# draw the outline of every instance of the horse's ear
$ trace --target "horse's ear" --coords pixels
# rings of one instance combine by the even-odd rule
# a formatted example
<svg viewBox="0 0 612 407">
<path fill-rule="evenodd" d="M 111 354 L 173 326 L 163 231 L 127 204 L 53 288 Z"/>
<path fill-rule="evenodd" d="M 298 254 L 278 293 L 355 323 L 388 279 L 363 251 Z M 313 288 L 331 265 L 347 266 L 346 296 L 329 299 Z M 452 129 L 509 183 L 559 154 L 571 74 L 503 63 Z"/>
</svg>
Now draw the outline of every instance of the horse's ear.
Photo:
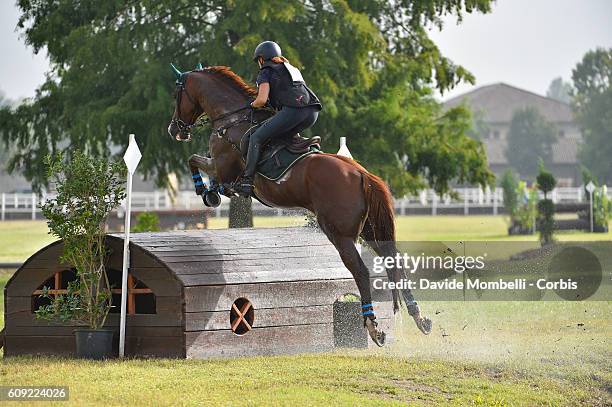
<svg viewBox="0 0 612 407">
<path fill-rule="evenodd" d="M 203 67 L 201 62 L 196 65 L 196 70 L 202 70 L 203 68 Z"/>
<path fill-rule="evenodd" d="M 181 70 L 180 72 L 171 62 L 170 64 L 171 68 L 173 73 L 175 74 L 177 80 L 180 80 L 182 76 Z"/>
</svg>

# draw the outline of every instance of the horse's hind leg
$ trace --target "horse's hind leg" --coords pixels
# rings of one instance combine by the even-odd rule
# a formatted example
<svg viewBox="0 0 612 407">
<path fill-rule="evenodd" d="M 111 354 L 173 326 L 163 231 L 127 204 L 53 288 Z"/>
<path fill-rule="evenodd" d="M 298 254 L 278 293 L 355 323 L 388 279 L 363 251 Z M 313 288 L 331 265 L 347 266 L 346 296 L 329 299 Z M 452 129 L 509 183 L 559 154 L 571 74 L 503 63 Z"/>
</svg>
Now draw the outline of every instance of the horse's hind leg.
<svg viewBox="0 0 612 407">
<path fill-rule="evenodd" d="M 385 249 L 382 244 L 376 241 L 374 232 L 369 222 L 366 220 L 360 235 L 365 242 L 372 248 L 377 255 L 382 257 L 389 256 L 392 250 Z M 401 280 L 399 269 L 395 268 L 386 268 L 388 279 L 389 281 L 397 283 Z M 392 289 L 393 310 L 394 314 L 398 312 L 400 306 L 399 289 Z"/>
<path fill-rule="evenodd" d="M 418 328 L 426 335 L 431 333 L 432 325 L 432 321 L 427 317 L 421 315 L 420 309 L 410 289 L 406 288 L 401 290 L 396 289 L 392 289 L 394 312 L 395 313 L 399 307 L 399 293 L 400 291 L 406 305 L 409 315 L 413 317 Z M 394 257 L 397 253 L 397 248 L 395 242 L 386 241 L 380 242 L 375 239 L 375 234 L 372 227 L 368 221 L 366 221 L 361 234 L 362 237 L 375 252 L 378 256 L 385 257 Z M 388 279 L 394 282 L 398 282 L 403 278 L 407 278 L 405 272 L 395 267 L 387 268 Z"/>
<path fill-rule="evenodd" d="M 356 231 L 354 236 L 346 236 L 340 235 L 338 230 L 334 228 L 332 223 L 328 222 L 320 216 L 318 218 L 319 224 L 329 239 L 338 251 L 344 264 L 352 274 L 357 285 L 361 299 L 362 309 L 362 315 L 364 318 L 364 324 L 373 341 L 379 346 L 384 346 L 386 334 L 382 330 L 378 328 L 372 302 L 369 276 L 369 272 L 366 266 L 363 262 L 355 246 L 356 237 L 358 232 Z"/>
</svg>

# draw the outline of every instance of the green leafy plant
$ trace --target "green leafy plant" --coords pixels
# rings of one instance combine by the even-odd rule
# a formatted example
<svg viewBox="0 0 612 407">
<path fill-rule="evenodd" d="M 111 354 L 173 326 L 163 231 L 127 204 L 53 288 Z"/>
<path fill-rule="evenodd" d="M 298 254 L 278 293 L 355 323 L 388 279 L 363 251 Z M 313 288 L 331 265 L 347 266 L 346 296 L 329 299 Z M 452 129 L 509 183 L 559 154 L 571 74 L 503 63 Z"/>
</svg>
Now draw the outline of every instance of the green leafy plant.
<svg viewBox="0 0 612 407">
<path fill-rule="evenodd" d="M 593 176 L 590 170 L 583 165 L 581 169 L 585 196 L 589 199 L 590 195 L 585 186 L 592 182 L 596 188 L 593 192 L 592 198 L 593 200 L 593 219 L 595 230 L 605 232 L 608 230 L 608 222 L 612 215 L 612 203 L 607 195 L 607 187 L 605 186 L 600 187 L 597 178 Z M 586 220 L 590 218 L 589 210 L 579 212 L 579 217 Z"/>
<path fill-rule="evenodd" d="M 512 170 L 509 169 L 504 172 L 500 181 L 500 185 L 503 190 L 503 197 L 504 207 L 509 215 L 510 215 L 511 219 L 515 218 L 518 205 L 518 182 Z"/>
<path fill-rule="evenodd" d="M 555 210 L 553 201 L 548 198 L 548 194 L 553 190 L 556 185 L 556 180 L 552 174 L 546 170 L 542 160 L 540 160 L 539 167 L 539 172 L 536 179 L 538 187 L 544 194 L 544 199 L 540 200 L 537 205 L 538 211 L 538 228 L 540 232 L 540 241 L 544 244 L 548 244 L 553 241 L 554 221 L 554 216 Z"/>
<path fill-rule="evenodd" d="M 147 232 L 160 231 L 160 220 L 157 214 L 149 212 L 143 212 L 137 216 L 136 223 L 132 229 L 132 231 L 137 233 L 142 232 Z"/>
<path fill-rule="evenodd" d="M 517 206 L 512 221 L 512 225 L 511 229 L 514 228 L 516 234 L 531 234 L 533 230 L 535 217 L 536 219 L 537 191 L 533 188 L 528 188 L 526 182 L 520 180 L 516 189 L 517 199 Z"/>
<path fill-rule="evenodd" d="M 608 223 L 611 217 L 612 213 L 612 202 L 607 196 L 607 192 L 605 187 L 601 187 L 596 189 L 593 193 L 593 219 L 595 226 L 604 231 L 608 229 Z"/>
<path fill-rule="evenodd" d="M 105 242 L 105 223 L 111 211 L 119 205 L 124 197 L 124 167 L 118 163 L 113 163 L 103 159 L 94 159 L 78 151 L 68 162 L 62 156 L 48 157 L 46 161 L 49 179 L 54 181 L 57 192 L 57 196 L 41 205 L 42 212 L 46 219 L 51 234 L 63 240 L 63 252 L 60 260 L 75 268 L 77 279 L 68 285 L 67 293 L 52 298 L 45 287 L 42 296 L 50 300 L 50 304 L 41 307 L 35 312 L 38 318 L 63 322 L 72 321 L 85 324 L 94 330 L 103 326 L 111 306 L 112 297 L 105 268 L 107 253 Z"/>
</svg>

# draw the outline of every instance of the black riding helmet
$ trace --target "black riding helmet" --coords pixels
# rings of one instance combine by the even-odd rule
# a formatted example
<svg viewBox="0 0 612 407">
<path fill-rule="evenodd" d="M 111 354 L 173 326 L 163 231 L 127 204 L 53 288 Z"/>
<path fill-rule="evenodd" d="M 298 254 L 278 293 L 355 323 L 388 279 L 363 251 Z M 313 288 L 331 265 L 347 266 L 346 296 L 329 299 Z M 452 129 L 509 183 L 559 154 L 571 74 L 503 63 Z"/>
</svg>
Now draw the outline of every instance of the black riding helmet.
<svg viewBox="0 0 612 407">
<path fill-rule="evenodd" d="M 260 56 L 266 61 L 271 59 L 274 57 L 278 57 L 282 56 L 281 50 L 280 46 L 276 43 L 272 41 L 264 41 L 257 46 L 254 51 L 253 60 L 256 61 Z"/>
</svg>

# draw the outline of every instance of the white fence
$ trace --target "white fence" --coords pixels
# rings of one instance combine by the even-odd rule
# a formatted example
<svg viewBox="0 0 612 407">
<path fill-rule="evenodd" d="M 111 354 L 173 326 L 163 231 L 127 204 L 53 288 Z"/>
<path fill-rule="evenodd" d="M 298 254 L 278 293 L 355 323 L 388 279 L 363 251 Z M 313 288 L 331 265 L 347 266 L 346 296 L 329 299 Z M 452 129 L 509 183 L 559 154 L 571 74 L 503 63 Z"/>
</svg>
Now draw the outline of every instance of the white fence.
<svg viewBox="0 0 612 407">
<path fill-rule="evenodd" d="M 395 200 L 395 208 L 397 213 L 401 215 L 412 213 L 417 210 L 435 215 L 442 209 L 453 209 L 466 215 L 477 209 L 493 214 L 497 214 L 500 208 L 503 208 L 503 193 L 501 188 L 490 189 L 474 188 L 455 188 L 458 197 L 454 199 L 447 195 L 439 196 L 432 190 L 424 190 L 414 196 L 409 196 Z M 166 211 L 195 210 L 203 208 L 202 199 L 191 191 L 180 191 L 172 198 L 167 191 L 156 191 L 154 192 L 134 192 L 132 196 L 132 210 L 137 211 Z M 9 214 L 20 214 L 20 218 L 27 217 L 33 219 L 40 217 L 39 204 L 53 195 L 45 195 L 41 196 L 31 193 L 1 193 L 0 219 L 15 218 Z M 572 187 L 568 188 L 556 188 L 550 196 L 554 203 L 585 202 L 587 198 L 582 187 Z M 260 211 L 264 210 L 273 215 L 281 215 L 291 213 L 280 209 L 271 209 L 254 200 L 252 209 Z M 217 216 L 227 212 L 229 205 L 229 199 L 222 196 L 222 204 L 217 208 L 213 209 L 213 213 Z M 610 190 L 607 195 L 612 198 Z"/>
</svg>

